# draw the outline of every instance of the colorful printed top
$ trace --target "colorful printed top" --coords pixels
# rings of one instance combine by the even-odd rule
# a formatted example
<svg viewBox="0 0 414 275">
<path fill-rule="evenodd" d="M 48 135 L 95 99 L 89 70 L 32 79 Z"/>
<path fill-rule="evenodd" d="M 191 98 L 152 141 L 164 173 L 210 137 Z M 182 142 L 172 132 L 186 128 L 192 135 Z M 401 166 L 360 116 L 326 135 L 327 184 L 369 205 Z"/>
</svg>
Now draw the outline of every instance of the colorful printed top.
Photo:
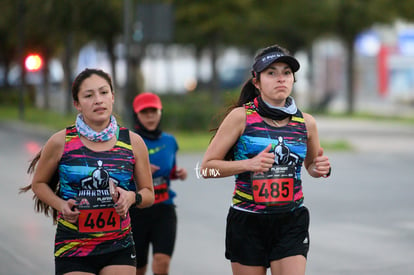
<svg viewBox="0 0 414 275">
<path fill-rule="evenodd" d="M 75 126 L 66 128 L 66 140 L 63 154 L 58 167 L 59 171 L 60 186 L 58 195 L 65 200 L 74 199 L 78 202 L 78 208 L 81 213 L 76 223 L 71 223 L 63 219 L 62 214 L 59 212 L 55 243 L 55 257 L 64 257 L 97 255 L 119 250 L 133 245 L 129 214 L 123 219 L 115 211 L 112 198 L 109 191 L 109 181 L 127 190 L 136 190 L 133 176 L 135 161 L 130 141 L 129 130 L 125 128 L 120 128 L 117 135 L 118 139 L 113 148 L 107 151 L 97 152 L 88 149 L 82 142 Z"/>
<path fill-rule="evenodd" d="M 261 152 L 270 144 L 272 144 L 271 152 L 275 152 L 275 163 L 269 172 L 263 173 L 244 172 L 235 176 L 235 189 L 233 195 L 232 206 L 241 210 L 258 213 L 277 213 L 291 211 L 301 206 L 303 202 L 303 197 L 301 181 L 301 169 L 307 150 L 307 132 L 305 122 L 302 113 L 298 110 L 296 114 L 292 116 L 290 121 L 286 126 L 280 127 L 274 127 L 267 124 L 257 112 L 253 102 L 245 103 L 246 117 L 246 126 L 244 132 L 238 140 L 234 148 L 234 156 L 235 160 L 240 160 L 252 158 Z"/>
<path fill-rule="evenodd" d="M 157 139 L 150 139 L 142 137 L 148 149 L 150 163 L 161 168 L 152 175 L 153 179 L 154 189 L 155 198 L 154 205 L 160 203 L 169 204 L 173 204 L 173 200 L 176 194 L 170 187 L 170 183 L 171 179 L 175 179 L 176 159 L 176 154 L 178 150 L 178 145 L 175 138 L 172 135 L 162 132 L 161 136 Z"/>
</svg>

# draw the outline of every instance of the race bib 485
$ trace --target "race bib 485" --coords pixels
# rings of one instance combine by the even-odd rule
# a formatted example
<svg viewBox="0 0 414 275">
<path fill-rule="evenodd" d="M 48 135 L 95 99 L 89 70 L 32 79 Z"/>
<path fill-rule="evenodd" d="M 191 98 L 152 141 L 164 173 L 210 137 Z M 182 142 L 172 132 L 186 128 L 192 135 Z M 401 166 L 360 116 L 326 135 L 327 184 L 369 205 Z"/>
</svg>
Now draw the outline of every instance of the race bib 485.
<svg viewBox="0 0 414 275">
<path fill-rule="evenodd" d="M 262 173 L 252 173 L 251 177 L 252 181 L 253 199 L 257 204 L 276 205 L 279 203 L 286 203 L 294 201 L 294 176 L 295 170 L 293 166 L 285 165 L 278 165 L 272 167 L 270 171 Z"/>
</svg>

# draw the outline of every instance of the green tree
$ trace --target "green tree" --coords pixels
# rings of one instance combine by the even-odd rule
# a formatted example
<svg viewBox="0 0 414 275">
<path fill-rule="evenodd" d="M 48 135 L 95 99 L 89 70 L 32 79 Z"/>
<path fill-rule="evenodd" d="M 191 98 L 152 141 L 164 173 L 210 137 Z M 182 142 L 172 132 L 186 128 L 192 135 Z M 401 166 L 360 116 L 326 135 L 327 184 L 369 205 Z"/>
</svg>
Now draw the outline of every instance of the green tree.
<svg viewBox="0 0 414 275">
<path fill-rule="evenodd" d="M 115 48 L 116 43 L 122 34 L 122 1 L 116 0 L 87 0 L 89 1 L 81 0 L 79 3 L 80 7 L 79 12 L 79 23 L 82 27 L 82 31 L 87 35 L 89 40 L 95 40 L 104 44 L 109 56 L 111 67 L 111 73 L 115 83 L 116 73 L 115 65 L 116 61 Z"/>
<path fill-rule="evenodd" d="M 160 0 L 160 2 L 173 3 L 175 11 L 175 43 L 193 45 L 197 56 L 207 49 L 211 54 L 213 73 L 212 90 L 217 103 L 221 103 L 221 94 L 218 87 L 218 74 L 216 61 L 222 49 L 229 46 L 236 46 L 252 52 L 258 48 L 278 43 L 295 53 L 298 49 L 309 49 L 314 40 L 327 35 L 336 36 L 343 40 L 349 53 L 348 78 L 348 112 L 353 112 L 354 105 L 353 78 L 353 45 L 356 35 L 376 23 L 387 23 L 398 18 L 413 19 L 414 0 L 397 1 L 385 0 L 310 0 L 281 1 L 265 0 L 256 1 L 252 0 L 184 0 L 176 1 Z M 19 32 L 17 28 L 19 20 L 17 2 L 22 1 L 26 2 L 25 17 L 25 35 L 26 49 L 39 49 L 47 62 L 50 57 L 57 55 L 63 56 L 67 86 L 65 90 L 68 95 L 68 104 L 67 111 L 71 110 L 70 90 L 69 86 L 72 80 L 73 55 L 86 42 L 92 40 L 98 41 L 106 46 L 111 59 L 113 76 L 116 80 L 114 44 L 122 36 L 122 15 L 123 1 L 115 0 L 0 0 L 3 15 L 0 19 L 0 64 L 7 69 L 13 61 L 19 61 L 16 52 Z M 135 4 L 145 2 L 151 3 L 154 1 L 134 0 Z"/>
<path fill-rule="evenodd" d="M 115 44 L 122 31 L 122 2 L 114 0 L 51 0 L 54 2 L 56 9 L 59 19 L 57 25 L 60 32 L 60 38 L 64 45 L 64 55 L 63 60 L 66 79 L 67 102 L 66 113 L 70 112 L 72 108 L 70 90 L 70 86 L 73 79 L 73 55 L 86 43 L 94 40 L 105 45 L 107 51 L 110 58 L 112 79 L 116 80 L 116 74 L 115 65 L 116 61 L 115 54 Z M 114 81 L 115 88 L 118 85 Z"/>
<path fill-rule="evenodd" d="M 219 86 L 219 82 L 217 66 L 217 61 L 221 47 L 236 45 L 235 41 L 239 36 L 243 36 L 245 24 L 248 19 L 249 12 L 254 4 L 254 0 L 240 0 L 236 1 L 222 0 L 203 0 L 197 1 L 184 0 L 175 2 L 176 12 L 176 41 L 183 44 L 190 44 L 195 46 L 197 59 L 203 50 L 208 50 L 211 55 L 212 81 L 210 87 L 212 91 L 215 105 L 222 102 Z"/>
<path fill-rule="evenodd" d="M 58 18 L 55 16 L 56 8 L 54 1 L 31 0 L 30 2 L 26 1 L 26 6 L 25 21 L 26 23 L 24 35 L 26 51 L 35 52 L 39 53 L 43 59 L 43 66 L 42 70 L 43 74 L 43 81 L 42 88 L 44 95 L 44 108 L 49 110 L 50 104 L 50 100 L 49 96 L 50 92 L 49 65 L 50 60 L 56 53 L 63 43 L 59 40 L 59 30 L 56 23 Z"/>
<path fill-rule="evenodd" d="M 121 12 L 122 2 L 114 0 L 31 0 L 27 5 L 27 10 L 25 14 L 26 22 L 32 23 L 26 25 L 25 36 L 26 48 L 40 52 L 44 59 L 44 74 L 45 108 L 48 109 L 49 105 L 48 64 L 51 57 L 62 53 L 64 67 L 66 88 L 62 89 L 66 92 L 66 110 L 68 114 L 72 109 L 70 87 L 73 76 L 73 53 L 79 50 L 80 47 L 91 40 L 95 40 L 105 45 L 110 58 L 113 78 L 116 79 L 115 61 L 115 56 L 114 51 L 116 39 L 121 35 L 122 27 Z"/>
<path fill-rule="evenodd" d="M 285 0 L 279 1 L 263 0 L 259 2 L 255 1 L 249 12 L 248 17 L 244 23 L 244 34 L 239 41 L 253 49 L 262 48 L 276 43 L 287 48 L 293 53 L 310 45 L 317 38 L 326 34 L 327 30 L 326 25 L 330 23 L 329 7 L 323 3 L 323 0 L 299 0 L 291 1 Z"/>
<path fill-rule="evenodd" d="M 85 41 L 95 41 L 104 46 L 108 54 L 111 68 L 110 74 L 111 74 L 115 91 L 117 91 L 116 95 L 118 101 L 123 102 L 117 80 L 117 75 L 116 64 L 117 58 L 115 52 L 116 43 L 121 40 L 120 38 L 122 34 L 122 19 L 123 1 L 115 0 L 80 0 L 78 4 L 79 24 L 82 28 L 82 31 L 86 37 Z"/>
<path fill-rule="evenodd" d="M 347 90 L 347 112 L 351 115 L 354 111 L 355 99 L 354 82 L 355 84 L 354 73 L 355 62 L 354 47 L 354 41 L 359 33 L 371 27 L 377 23 L 388 23 L 395 19 L 394 12 L 395 10 L 394 1 L 386 0 L 327 0 L 331 7 L 333 16 L 332 33 L 335 34 L 342 39 L 348 54 L 347 73 L 347 81 L 348 85 Z"/>
<path fill-rule="evenodd" d="M 0 77 L 4 80 L 4 84 L 7 88 L 9 86 L 9 82 L 7 76 L 13 61 L 17 62 L 18 58 L 17 54 L 18 44 L 18 39 L 19 31 L 17 27 L 19 26 L 19 1 L 11 0 L 0 0 L 0 8 L 2 11 L 2 16 L 0 16 L 0 41 L 2 41 L 0 44 L 0 65 L 4 67 L 3 75 Z"/>
<path fill-rule="evenodd" d="M 391 15 L 395 18 L 400 19 L 404 19 L 408 21 L 414 21 L 414 1 L 412 0 L 405 0 L 403 1 L 395 1 L 391 4 L 393 4 L 393 9 L 390 11 L 394 13 Z"/>
<path fill-rule="evenodd" d="M 218 88 L 218 81 L 216 63 L 220 47 L 233 46 L 248 50 L 251 54 L 257 49 L 277 43 L 290 49 L 293 53 L 299 49 L 308 47 L 316 37 L 321 34 L 321 29 L 330 22 L 329 17 L 324 15 L 329 14 L 328 7 L 321 5 L 320 1 L 309 1 L 305 0 L 287 1 L 260 0 L 260 2 L 251 0 L 233 1 L 229 0 L 203 1 L 177 1 L 176 5 L 177 41 L 194 45 L 198 57 L 203 50 L 208 49 L 212 52 L 212 62 L 213 74 L 212 87 L 215 99 L 220 100 L 220 92 Z M 310 11 L 305 13 L 300 10 Z M 327 32 L 326 28 L 322 33 Z"/>
</svg>

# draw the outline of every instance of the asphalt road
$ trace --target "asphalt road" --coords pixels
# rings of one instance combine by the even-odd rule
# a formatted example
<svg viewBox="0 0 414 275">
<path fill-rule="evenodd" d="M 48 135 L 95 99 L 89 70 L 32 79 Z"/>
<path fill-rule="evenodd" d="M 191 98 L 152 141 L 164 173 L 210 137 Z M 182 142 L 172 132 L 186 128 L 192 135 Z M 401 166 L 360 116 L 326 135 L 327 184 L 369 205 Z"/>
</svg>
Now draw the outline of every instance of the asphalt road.
<svg viewBox="0 0 414 275">
<path fill-rule="evenodd" d="M 321 118 L 319 125 L 321 139 L 346 140 L 352 144 L 354 150 L 347 152 L 324 152 L 330 156 L 333 168 L 332 176 L 327 179 L 314 179 L 304 174 L 304 184 L 305 204 L 311 209 L 311 243 L 306 274 L 313 275 L 352 274 L 365 275 L 414 274 L 414 202 L 413 198 L 414 126 L 377 123 L 367 123 L 345 120 L 340 121 Z M 34 212 L 30 193 L 18 195 L 18 188 L 30 182 L 26 172 L 29 160 L 45 141 L 48 133 L 26 126 L 0 123 L 0 170 L 2 177 L 0 243 L 0 275 L 36 274 L 53 274 L 53 251 L 54 227 L 50 219 Z M 196 168 L 203 154 L 179 154 L 178 164 L 190 171 L 187 181 L 173 183 L 173 189 L 179 194 L 176 199 L 178 218 L 178 236 L 170 274 L 186 275 L 231 274 L 230 265 L 224 257 L 224 240 L 225 220 L 233 188 L 232 178 L 204 180 L 197 177 Z"/>
</svg>

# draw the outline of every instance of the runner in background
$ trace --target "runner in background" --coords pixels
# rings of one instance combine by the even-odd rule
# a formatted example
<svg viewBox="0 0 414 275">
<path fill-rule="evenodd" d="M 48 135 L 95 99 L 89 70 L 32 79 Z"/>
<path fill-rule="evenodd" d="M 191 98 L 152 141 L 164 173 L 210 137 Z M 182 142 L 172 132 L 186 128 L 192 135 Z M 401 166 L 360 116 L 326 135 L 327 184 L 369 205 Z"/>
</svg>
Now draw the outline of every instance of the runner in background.
<svg viewBox="0 0 414 275">
<path fill-rule="evenodd" d="M 141 93 L 135 97 L 133 104 L 135 127 L 135 132 L 139 134 L 143 139 L 148 149 L 152 173 L 155 196 L 155 201 L 153 206 L 145 209 L 131 209 L 130 213 L 132 221 L 133 233 L 137 255 L 137 275 L 142 275 L 146 273 L 148 260 L 149 246 L 152 245 L 152 270 L 155 275 L 168 274 L 171 259 L 175 244 L 177 225 L 177 219 L 175 207 L 173 199 L 176 195 L 170 185 L 171 181 L 176 179 L 185 180 L 187 176 L 187 170 L 176 166 L 176 155 L 178 150 L 178 146 L 175 137 L 160 130 L 160 123 L 162 115 L 162 104 L 160 99 L 156 94 L 150 93 Z"/>
<path fill-rule="evenodd" d="M 72 96 L 78 113 L 75 124 L 52 135 L 30 165 L 28 171 L 33 174 L 32 183 L 28 186 L 21 188 L 22 192 L 33 190 L 36 210 L 47 215 L 52 214 L 57 225 L 54 250 L 56 274 L 135 274 L 136 266 L 136 257 L 128 209 L 136 207 L 143 208 L 152 205 L 154 196 L 147 148 L 141 137 L 125 128 L 119 126 L 112 112 L 114 97 L 112 82 L 110 76 L 101 70 L 95 69 L 85 69 L 75 79 L 72 86 Z"/>
<path fill-rule="evenodd" d="M 273 275 L 305 275 L 306 259 L 309 247 L 309 212 L 305 205 L 302 189 L 301 171 L 303 163 L 311 177 L 327 177 L 330 173 L 330 163 L 328 157 L 324 156 L 319 140 L 315 119 L 311 115 L 299 111 L 291 95 L 295 78 L 294 74 L 300 66 L 297 60 L 284 48 L 274 45 L 260 51 L 255 58 L 252 70 L 252 78 L 247 81 L 243 87 L 238 101 L 222 122 L 204 156 L 201 169 L 205 171 L 217 171 L 217 173 L 206 173 L 205 177 L 220 177 L 235 176 L 235 187 L 231 206 L 227 217 L 225 257 L 231 261 L 233 275 L 265 275 L 269 266 Z"/>
</svg>

